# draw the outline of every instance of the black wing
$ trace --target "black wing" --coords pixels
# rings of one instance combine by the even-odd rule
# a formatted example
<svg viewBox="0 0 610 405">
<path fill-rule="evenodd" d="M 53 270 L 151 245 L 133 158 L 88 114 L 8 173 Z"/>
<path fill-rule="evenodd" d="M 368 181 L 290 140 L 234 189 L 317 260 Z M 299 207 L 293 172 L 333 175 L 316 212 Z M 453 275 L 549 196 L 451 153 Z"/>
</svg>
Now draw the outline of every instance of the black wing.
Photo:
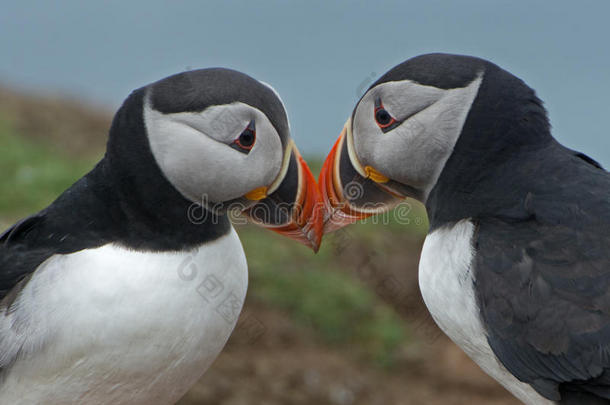
<svg viewBox="0 0 610 405">
<path fill-rule="evenodd" d="M 22 242 L 27 239 L 29 233 L 38 229 L 44 222 L 44 214 L 35 214 L 20 221 L 9 228 L 0 235 L 0 301 L 4 299 L 11 290 L 22 280 L 34 272 L 41 263 L 54 253 L 48 249 L 35 250 L 27 248 Z"/>
<path fill-rule="evenodd" d="M 41 263 L 53 255 L 70 253 L 90 247 L 98 246 L 108 241 L 108 230 L 112 223 L 111 211 L 108 204 L 91 191 L 93 187 L 88 174 L 63 193 L 53 203 L 43 210 L 16 223 L 0 235 L 0 301 L 5 298 L 18 283 L 33 273 Z"/>
<path fill-rule="evenodd" d="M 595 398 L 603 404 L 610 399 L 610 175 L 589 162 L 590 169 L 584 169 L 585 176 L 547 179 L 557 189 L 540 194 L 529 193 L 523 206 L 531 214 L 528 219 L 511 221 L 507 219 L 479 219 L 475 244 L 477 255 L 475 260 L 476 288 L 482 317 L 488 329 L 488 341 L 495 354 L 505 367 L 520 380 L 526 382 L 548 399 L 564 401 L 575 396 Z M 583 399 L 579 403 L 599 403 Z"/>
</svg>

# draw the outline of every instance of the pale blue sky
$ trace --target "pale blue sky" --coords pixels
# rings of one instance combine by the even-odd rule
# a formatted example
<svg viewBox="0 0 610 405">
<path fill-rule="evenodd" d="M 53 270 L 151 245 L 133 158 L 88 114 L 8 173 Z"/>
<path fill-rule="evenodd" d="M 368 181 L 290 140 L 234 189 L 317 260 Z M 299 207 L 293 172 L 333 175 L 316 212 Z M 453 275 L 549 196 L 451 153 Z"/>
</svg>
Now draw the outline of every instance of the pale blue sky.
<svg viewBox="0 0 610 405">
<path fill-rule="evenodd" d="M 292 1 L 133 1 L 75 2 L 3 1 L 0 12 L 0 82 L 24 88 L 62 93 L 87 100 L 114 110 L 131 90 L 165 76 L 190 68 L 221 66 L 237 69 L 270 83 L 278 90 L 287 105 L 294 137 L 304 153 L 324 155 L 331 146 L 364 87 L 392 66 L 415 55 L 437 51 L 475 55 L 491 60 L 520 77 L 536 90 L 548 108 L 555 136 L 568 146 L 584 151 L 606 166 L 610 166 L 610 139 L 606 121 L 610 114 L 610 45 L 610 1 L 500 1 L 480 0 L 446 1 L 372 1 L 368 2 Z"/>
</svg>

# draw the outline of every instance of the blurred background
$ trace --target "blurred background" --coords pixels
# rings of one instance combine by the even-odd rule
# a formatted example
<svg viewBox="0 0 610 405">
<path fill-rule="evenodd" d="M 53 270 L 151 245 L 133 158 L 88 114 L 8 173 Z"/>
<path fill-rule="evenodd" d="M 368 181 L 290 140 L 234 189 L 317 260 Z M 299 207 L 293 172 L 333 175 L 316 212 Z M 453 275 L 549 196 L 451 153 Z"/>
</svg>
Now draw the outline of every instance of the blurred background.
<svg viewBox="0 0 610 405">
<path fill-rule="evenodd" d="M 375 79 L 397 63 L 421 53 L 442 52 L 469 54 L 489 59 L 525 80 L 546 103 L 555 135 L 564 145 L 583 151 L 607 167 L 610 163 L 610 143 L 605 120 L 610 114 L 610 68 L 608 2 L 528 1 L 438 1 L 414 2 L 231 1 L 217 2 L 188 1 L 80 2 L 2 2 L 0 18 L 0 229 L 50 203 L 58 194 L 89 170 L 102 155 L 111 116 L 130 91 L 173 73 L 201 67 L 222 66 L 237 69 L 272 84 L 284 98 L 296 142 L 316 172 L 357 100 Z M 421 301 L 417 285 L 417 260 L 428 226 L 424 208 L 411 201 L 401 211 L 328 235 L 318 255 L 266 231 L 249 226 L 238 227 L 250 266 L 250 288 L 242 316 L 228 346 L 197 386 L 182 400 L 180 404 L 463 404 L 514 404 L 518 402 L 485 375 L 435 327 Z"/>
</svg>

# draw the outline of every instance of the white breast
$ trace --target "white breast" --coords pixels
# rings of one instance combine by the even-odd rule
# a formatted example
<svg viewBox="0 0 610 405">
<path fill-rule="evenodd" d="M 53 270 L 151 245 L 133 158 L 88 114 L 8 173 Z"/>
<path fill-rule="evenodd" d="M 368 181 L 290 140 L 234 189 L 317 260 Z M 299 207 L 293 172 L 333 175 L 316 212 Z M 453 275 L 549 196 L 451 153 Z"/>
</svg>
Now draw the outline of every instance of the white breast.
<svg viewBox="0 0 610 405">
<path fill-rule="evenodd" d="M 22 292 L 15 311 L 3 316 L 0 322 L 0 353 L 20 352 L 0 386 L 0 403 L 25 404 L 173 404 L 194 384 L 221 351 L 236 323 L 247 290 L 247 265 L 241 244 L 235 231 L 231 230 L 230 234 L 187 253 L 148 253 L 132 251 L 115 245 L 108 245 L 67 255 L 54 256 L 42 264 Z"/>
<path fill-rule="evenodd" d="M 429 234 L 426 239 L 422 250 L 419 268 L 419 281 L 421 292 L 427 307 L 438 326 L 471 358 L 487 373 L 494 378 L 514 395 L 526 404 L 551 404 L 554 403 L 542 397 L 528 385 L 519 381 L 498 361 L 488 343 L 486 333 L 481 321 L 474 291 L 474 275 L 472 271 L 473 251 L 472 242 L 475 226 L 468 220 L 462 220 L 451 226 L 438 229 Z"/>
</svg>

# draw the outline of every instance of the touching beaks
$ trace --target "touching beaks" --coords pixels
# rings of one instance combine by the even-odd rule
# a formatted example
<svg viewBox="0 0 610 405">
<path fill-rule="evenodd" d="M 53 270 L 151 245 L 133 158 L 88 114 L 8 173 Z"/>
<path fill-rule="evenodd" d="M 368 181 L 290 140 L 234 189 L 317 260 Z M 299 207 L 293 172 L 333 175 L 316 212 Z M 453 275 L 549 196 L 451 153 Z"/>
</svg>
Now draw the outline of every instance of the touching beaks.
<svg viewBox="0 0 610 405">
<path fill-rule="evenodd" d="M 257 188 L 244 195 L 247 199 L 259 201 L 244 212 L 254 223 L 288 237 L 310 247 L 317 253 L 320 245 L 323 233 L 323 206 L 316 181 L 307 164 L 292 141 L 287 149 L 284 163 L 277 180 L 272 186 Z"/>
<path fill-rule="evenodd" d="M 403 200 L 405 196 L 398 192 L 392 187 L 394 182 L 371 166 L 362 166 L 354 151 L 350 117 L 346 123 L 338 139 L 331 150 L 324 163 L 319 178 L 319 186 L 324 206 L 323 225 L 324 233 L 328 233 L 367 217 L 387 211 Z"/>
</svg>

